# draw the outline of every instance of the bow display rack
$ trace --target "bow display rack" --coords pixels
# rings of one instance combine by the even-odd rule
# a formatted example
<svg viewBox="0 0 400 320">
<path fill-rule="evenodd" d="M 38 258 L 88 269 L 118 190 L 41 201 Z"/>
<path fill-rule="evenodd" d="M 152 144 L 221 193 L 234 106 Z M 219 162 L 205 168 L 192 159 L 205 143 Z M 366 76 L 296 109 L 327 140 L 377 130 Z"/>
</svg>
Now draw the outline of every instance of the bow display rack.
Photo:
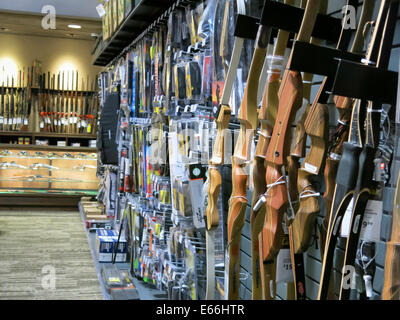
<svg viewBox="0 0 400 320">
<path fill-rule="evenodd" d="M 336 1 L 320 0 L 208 0 L 146 1 L 140 1 L 125 15 L 112 15 L 114 0 L 103 2 L 106 13 L 102 26 L 113 30 L 103 30 L 103 42 L 95 46 L 93 64 L 105 67 L 99 77 L 99 124 L 98 139 L 103 143 L 99 158 L 100 188 L 97 199 L 119 237 L 114 249 L 113 264 L 120 245 L 125 246 L 131 274 L 172 300 L 300 300 L 313 299 L 351 300 L 398 299 L 395 283 L 400 279 L 395 260 L 398 256 L 398 216 L 393 217 L 393 228 L 388 233 L 391 216 L 398 213 L 396 186 L 398 171 L 396 142 L 398 135 L 396 113 L 398 72 L 389 69 L 399 2 L 395 1 L 347 0 L 346 5 L 358 13 L 353 27 L 346 27 Z M 387 244 L 389 249 L 385 260 L 379 253 Z"/>
</svg>

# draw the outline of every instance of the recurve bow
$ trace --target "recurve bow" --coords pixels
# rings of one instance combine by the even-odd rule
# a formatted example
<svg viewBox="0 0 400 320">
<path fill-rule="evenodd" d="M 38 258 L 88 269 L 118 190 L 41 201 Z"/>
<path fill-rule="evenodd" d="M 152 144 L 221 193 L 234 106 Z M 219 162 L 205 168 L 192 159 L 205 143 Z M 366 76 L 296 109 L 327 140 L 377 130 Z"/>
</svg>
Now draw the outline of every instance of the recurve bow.
<svg viewBox="0 0 400 320">
<path fill-rule="evenodd" d="M 368 201 L 377 189 L 373 181 L 374 166 L 374 161 L 379 143 L 379 139 L 381 115 L 381 105 L 368 100 L 365 129 L 366 133 L 359 159 L 357 182 L 354 191 L 353 200 L 354 198 L 353 207 L 350 223 L 349 234 L 347 238 L 343 266 L 354 266 L 359 242 L 362 224 Z M 379 46 L 379 52 L 376 66 L 379 68 L 387 69 L 389 63 L 391 48 L 393 41 L 399 3 L 398 1 L 392 1 L 388 0 L 382 2 L 381 6 L 388 6 L 387 13 L 385 16 L 378 16 L 377 24 L 379 29 L 380 19 L 384 18 L 384 27 L 381 38 L 378 44 L 374 41 L 373 46 Z M 350 297 L 350 292 L 351 288 L 344 284 L 347 282 L 345 273 L 342 271 L 342 279 L 339 294 L 339 300 L 348 300 Z M 372 288 L 371 278 L 364 278 L 366 288 Z M 372 290 L 367 290 L 367 297 L 372 298 Z M 358 118 L 358 127 L 364 125 Z"/>
<path fill-rule="evenodd" d="M 252 264 L 252 300 L 259 300 L 263 298 L 262 289 L 262 283 L 260 266 L 259 245 L 258 237 L 263 227 L 265 215 L 265 206 L 257 206 L 259 198 L 266 191 L 265 172 L 266 174 L 265 162 L 265 157 L 275 122 L 278 106 L 278 93 L 282 68 L 286 47 L 289 37 L 289 32 L 283 30 L 279 30 L 273 54 L 270 60 L 268 80 L 260 109 L 258 115 L 260 126 L 259 138 L 257 144 L 252 169 L 253 189 L 252 208 L 250 216 L 251 236 L 252 250 L 251 254 Z M 294 0 L 286 0 L 285 4 L 294 5 Z M 267 279 L 265 284 L 266 286 L 271 282 Z"/>
<path fill-rule="evenodd" d="M 339 163 L 342 153 L 343 143 L 348 140 L 349 127 L 354 99 L 346 97 L 340 97 L 338 96 L 333 99 L 339 114 L 338 124 L 334 134 L 330 139 L 327 154 L 324 173 L 325 181 L 325 192 L 323 197 L 325 206 L 325 211 L 326 213 L 321 225 L 319 227 L 319 238 L 322 257 L 324 253 L 324 246 L 326 238 L 327 229 L 330 217 L 335 187 L 335 180 Z M 359 23 L 351 50 L 352 53 L 361 54 L 364 46 L 364 29 L 367 23 L 371 20 L 375 4 L 375 0 L 367 0 L 364 1 Z"/>
<path fill-rule="evenodd" d="M 278 111 L 271 139 L 266 154 L 266 192 L 261 196 L 260 200 L 265 203 L 266 209 L 265 219 L 263 229 L 259 236 L 260 258 L 260 267 L 263 274 L 263 280 L 270 264 L 274 261 L 282 245 L 283 233 L 282 223 L 284 214 L 288 204 L 288 191 L 286 183 L 286 168 L 287 160 L 290 150 L 291 130 L 290 126 L 294 119 L 295 113 L 302 106 L 303 92 L 303 86 L 301 74 L 296 71 L 285 70 L 279 90 L 279 102 Z M 311 38 L 312 33 L 319 10 L 320 5 L 319 1 L 309 0 L 307 3 L 303 19 L 297 38 L 298 41 L 308 42 Z M 264 297 L 269 295 L 268 286 L 263 286 L 263 291 Z"/>
<path fill-rule="evenodd" d="M 390 242 L 386 243 L 385 275 L 382 296 L 382 300 L 400 300 L 400 209 L 399 211 L 400 205 L 400 173 L 399 171 L 397 181 L 396 190 L 393 209 L 392 230 Z"/>
<path fill-rule="evenodd" d="M 354 103 L 352 110 L 351 124 L 348 142 L 343 142 L 343 154 L 340 161 L 336 178 L 336 183 L 329 222 L 328 226 L 322 265 L 320 284 L 318 298 L 323 300 L 327 299 L 333 262 L 333 258 L 337 240 L 340 234 L 340 227 L 343 216 L 354 195 L 357 182 L 357 176 L 361 170 L 359 165 L 364 166 L 363 161 L 364 156 L 359 157 L 363 150 L 363 136 L 365 136 L 363 122 L 365 115 L 365 102 L 357 99 Z M 383 33 L 385 23 L 384 18 L 388 11 L 389 1 L 384 0 L 381 4 L 376 25 L 369 46 L 366 57 L 366 61 L 376 61 L 380 44 L 380 39 Z M 366 153 L 371 149 L 366 146 Z"/>
<path fill-rule="evenodd" d="M 225 265 L 227 278 L 225 285 L 226 290 L 225 295 L 230 300 L 235 300 L 239 299 L 240 268 L 240 245 L 241 233 L 245 220 L 245 213 L 247 205 L 247 198 L 248 176 L 247 170 L 251 155 L 251 143 L 253 140 L 254 132 L 257 128 L 257 110 L 258 84 L 264 61 L 272 28 L 260 25 L 256 39 L 255 50 L 253 56 L 248 78 L 239 113 L 238 118 L 240 122 L 240 130 L 232 160 L 232 194 L 229 202 L 228 223 L 227 231 L 228 235 L 227 261 Z"/>
<path fill-rule="evenodd" d="M 213 300 L 215 291 L 215 232 L 219 224 L 218 200 L 220 193 L 221 182 L 222 182 L 218 167 L 224 164 L 224 152 L 225 134 L 228 127 L 231 116 L 231 109 L 229 105 L 230 98 L 244 42 L 244 38 L 235 37 L 234 46 L 231 59 L 225 81 L 219 109 L 216 113 L 217 135 L 214 144 L 212 157 L 209 163 L 209 180 L 207 192 L 208 198 L 207 207 L 205 211 L 206 223 L 206 246 L 207 268 L 206 300 Z M 239 15 L 245 13 L 245 5 L 243 0 L 237 1 Z"/>
<path fill-rule="evenodd" d="M 303 138 L 308 135 L 311 140 L 311 146 L 301 167 L 298 173 L 297 182 L 297 195 L 299 199 L 299 205 L 294 219 L 289 229 L 290 237 L 292 262 L 296 289 L 297 298 L 305 299 L 305 289 L 304 266 L 303 253 L 307 250 L 310 245 L 315 223 L 316 214 L 320 211 L 318 199 L 320 195 L 319 190 L 318 176 L 321 172 L 324 162 L 326 151 L 326 142 L 328 138 L 329 113 L 327 104 L 329 96 L 326 92 L 326 88 L 330 86 L 333 79 L 329 79 L 325 77 L 304 123 L 305 132 Z M 374 1 L 368 0 L 364 2 L 364 8 L 362 13 L 358 31 L 364 28 L 365 21 L 371 17 L 373 8 Z M 343 50 L 347 49 L 349 43 L 352 30 L 348 29 L 343 29 L 337 45 L 337 49 Z M 362 39 L 360 39 L 361 33 L 357 31 L 356 42 L 358 46 L 351 49 L 358 51 L 362 49 L 363 45 Z M 357 6 L 357 1 L 348 0 L 348 5 Z M 293 196 L 290 197 L 294 200 Z"/>
</svg>

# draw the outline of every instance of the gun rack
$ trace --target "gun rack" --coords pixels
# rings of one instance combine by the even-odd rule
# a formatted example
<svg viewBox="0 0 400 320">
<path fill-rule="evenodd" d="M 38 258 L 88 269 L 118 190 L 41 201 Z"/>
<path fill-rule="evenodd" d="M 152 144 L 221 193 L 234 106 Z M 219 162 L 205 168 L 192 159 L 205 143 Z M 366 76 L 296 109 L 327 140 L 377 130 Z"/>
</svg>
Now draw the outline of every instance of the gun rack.
<svg viewBox="0 0 400 320">
<path fill-rule="evenodd" d="M 338 65 L 335 80 L 332 89 L 332 94 L 371 101 L 378 103 L 381 103 L 395 105 L 397 97 L 398 77 L 398 72 L 391 71 L 371 66 L 340 59 Z"/>
<path fill-rule="evenodd" d="M 53 94 L 56 93 L 60 93 L 75 92 L 73 93 L 77 92 L 78 96 L 82 94 L 86 96 L 90 96 L 94 94 L 97 94 L 97 92 L 93 91 L 81 91 L 79 90 L 77 91 L 73 89 L 67 90 L 69 89 L 61 90 L 51 89 L 35 87 L 28 88 L 33 92 L 34 93 L 36 93 L 40 91 L 46 91 L 44 92 Z M 27 87 L 14 87 L 0 86 L 0 90 L 4 89 L 5 90 L 23 90 L 27 89 Z"/>
</svg>

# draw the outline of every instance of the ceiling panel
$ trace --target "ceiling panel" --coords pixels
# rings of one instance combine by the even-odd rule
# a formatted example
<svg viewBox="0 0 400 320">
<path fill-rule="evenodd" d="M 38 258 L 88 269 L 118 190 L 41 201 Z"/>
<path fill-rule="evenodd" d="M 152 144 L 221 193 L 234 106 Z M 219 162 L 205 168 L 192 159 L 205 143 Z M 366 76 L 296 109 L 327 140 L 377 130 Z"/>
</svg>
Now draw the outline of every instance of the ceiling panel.
<svg viewBox="0 0 400 320">
<path fill-rule="evenodd" d="M 49 29 L 47 30 L 43 29 L 41 23 L 44 15 L 39 14 L 26 14 L 14 12 L 0 12 L 0 34 L 14 34 L 35 36 L 39 36 L 87 40 L 93 40 L 92 33 L 101 34 L 102 28 L 101 22 L 96 20 L 78 17 L 63 17 L 59 16 L 56 20 L 56 30 Z M 82 29 L 72 29 L 68 28 L 68 24 L 76 24 L 81 25 Z"/>
<path fill-rule="evenodd" d="M 37 13 L 42 13 L 42 7 L 46 5 L 53 5 L 56 9 L 56 13 L 60 15 L 69 16 L 83 17 L 94 18 L 99 18 L 95 7 L 99 4 L 99 0 L 0 0 L 0 10 L 7 10 L 28 12 Z"/>
</svg>

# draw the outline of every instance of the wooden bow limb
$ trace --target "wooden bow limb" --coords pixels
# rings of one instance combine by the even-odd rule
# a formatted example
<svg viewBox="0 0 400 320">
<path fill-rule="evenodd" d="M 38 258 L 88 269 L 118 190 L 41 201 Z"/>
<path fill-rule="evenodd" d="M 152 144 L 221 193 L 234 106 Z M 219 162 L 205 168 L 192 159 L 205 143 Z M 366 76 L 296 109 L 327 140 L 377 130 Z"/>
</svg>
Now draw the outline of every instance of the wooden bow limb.
<svg viewBox="0 0 400 320">
<path fill-rule="evenodd" d="M 206 299 L 210 300 L 214 299 L 215 287 L 215 232 L 219 225 L 219 219 L 218 200 L 220 193 L 221 184 L 222 180 L 219 172 L 218 167 L 224 164 L 224 149 L 226 129 L 228 128 L 231 115 L 231 109 L 229 106 L 229 102 L 237 70 L 239 63 L 244 41 L 244 38 L 235 37 L 234 45 L 231 59 L 224 83 L 224 87 L 221 98 L 221 103 L 216 120 L 217 126 L 217 133 L 210 162 L 207 193 L 208 197 L 207 207 L 205 211 L 206 223 L 206 246 L 207 268 Z M 237 0 L 238 13 L 245 14 L 245 5 L 243 0 Z M 226 41 L 222 40 L 225 38 L 227 18 L 225 16 L 224 25 L 221 37 L 221 45 Z M 229 2 L 226 3 L 226 16 L 229 6 Z M 234 274 L 239 274 L 239 270 Z"/>
<path fill-rule="evenodd" d="M 261 261 L 262 266 L 269 261 L 275 259 L 281 247 L 282 243 L 283 231 L 282 226 L 284 214 L 288 205 L 288 193 L 286 183 L 282 184 L 277 184 L 280 180 L 286 182 L 286 172 L 287 158 L 290 152 L 291 131 L 290 126 L 294 119 L 296 111 L 301 107 L 303 98 L 303 84 L 300 72 L 286 70 L 279 91 L 279 104 L 277 118 L 275 122 L 273 133 L 267 150 L 266 159 L 267 168 L 266 173 L 266 183 L 269 187 L 265 205 L 266 208 L 265 221 L 263 229 L 259 236 Z M 308 0 L 303 20 L 297 39 L 299 41 L 307 42 L 311 39 L 311 35 L 320 6 L 319 1 Z M 264 291 L 264 295 L 269 294 Z"/>
<path fill-rule="evenodd" d="M 368 187 L 372 187 L 372 179 L 374 151 L 375 143 L 373 135 L 369 134 L 369 127 L 374 131 L 379 125 L 379 121 L 372 121 L 371 116 L 368 111 L 367 122 L 367 135 L 365 136 L 364 127 L 359 124 L 364 122 L 361 116 L 361 111 L 367 109 L 361 100 L 357 100 L 352 111 L 351 129 L 349 135 L 349 141 L 343 144 L 343 154 L 340 162 L 336 179 L 336 183 L 333 203 L 328 227 L 322 266 L 320 285 L 318 299 L 327 299 L 327 289 L 329 285 L 329 278 L 332 268 L 334 251 L 339 233 L 340 225 L 350 201 L 353 201 L 353 210 L 351 215 L 349 233 L 346 244 L 346 248 L 344 262 L 349 265 L 354 265 L 355 251 L 359 236 L 360 228 L 353 227 L 358 220 L 362 221 L 362 217 L 367 199 Z M 376 52 L 380 52 L 379 48 L 386 43 L 391 43 L 390 39 L 393 35 L 389 27 L 390 32 L 385 32 L 387 25 L 392 26 L 388 21 L 394 18 L 396 9 L 391 6 L 399 4 L 396 2 L 382 1 L 380 8 L 376 25 L 366 57 L 367 61 L 377 58 Z M 342 279 L 339 297 L 341 299 L 348 299 L 350 290 L 343 285 L 344 279 L 342 274 Z M 381 60 L 379 56 L 377 65 L 380 67 Z M 368 109 L 374 109 L 370 102 Z M 386 17 L 388 12 L 393 13 L 388 16 L 387 22 Z M 385 53 L 381 56 L 385 57 Z M 365 145 L 363 135 L 365 138 Z"/>
<path fill-rule="evenodd" d="M 393 209 L 392 230 L 391 236 L 391 240 L 386 245 L 385 273 L 384 284 L 383 286 L 382 297 L 383 300 L 400 300 L 400 212 L 399 208 L 400 198 L 400 173 L 398 177 Z"/>
<path fill-rule="evenodd" d="M 335 181 L 340 159 L 342 154 L 343 144 L 348 140 L 349 128 L 352 112 L 352 107 L 354 103 L 354 99 L 346 97 L 335 96 L 334 99 L 335 105 L 339 114 L 339 121 L 334 135 L 330 138 L 328 152 L 325 167 L 324 176 L 326 189 L 323 197 L 326 210 L 325 216 L 322 223 L 319 228 L 319 236 L 321 252 L 321 256 L 323 256 L 324 252 L 327 230 L 330 218 L 330 213 L 332 209 L 333 197 L 334 199 Z M 366 24 L 371 20 L 374 8 L 375 1 L 371 0 L 364 1 L 359 23 L 357 29 L 353 44 L 349 52 L 361 54 L 364 46 L 364 36 L 363 34 Z"/>
<path fill-rule="evenodd" d="M 228 269 L 228 284 L 227 299 L 239 299 L 239 283 L 240 261 L 239 257 L 241 232 L 245 221 L 245 212 L 247 205 L 247 200 L 248 176 L 247 169 L 251 154 L 251 143 L 253 140 L 254 132 L 257 127 L 257 105 L 258 83 L 266 54 L 271 29 L 260 25 L 256 41 L 256 47 L 253 56 L 247 83 L 238 117 L 241 123 L 240 131 L 232 160 L 232 185 L 233 185 L 228 215 L 228 226 L 227 230 L 228 236 L 228 255 L 229 261 L 226 266 Z"/>
<path fill-rule="evenodd" d="M 265 208 L 263 205 L 255 211 L 254 207 L 266 189 L 266 182 L 264 177 L 266 173 L 265 162 L 265 157 L 274 125 L 278 107 L 278 93 L 280 82 L 280 76 L 281 70 L 273 65 L 270 68 L 270 73 L 258 117 L 261 127 L 259 138 L 256 148 L 252 169 L 253 187 L 252 207 L 250 217 L 252 252 L 252 300 L 259 300 L 263 298 L 262 287 L 270 284 L 275 278 L 261 279 L 259 248 L 258 236 L 262 229 L 265 217 Z M 271 63 L 274 64 L 274 57 L 283 59 L 289 36 L 288 31 L 279 30 L 276 45 Z M 271 275 L 273 270 L 265 271 L 265 275 Z M 285 1 L 286 4 L 293 4 L 295 1 Z M 274 266 L 270 263 L 268 266 L 263 266 L 265 268 Z M 266 299 L 271 297 L 263 297 Z"/>
</svg>

